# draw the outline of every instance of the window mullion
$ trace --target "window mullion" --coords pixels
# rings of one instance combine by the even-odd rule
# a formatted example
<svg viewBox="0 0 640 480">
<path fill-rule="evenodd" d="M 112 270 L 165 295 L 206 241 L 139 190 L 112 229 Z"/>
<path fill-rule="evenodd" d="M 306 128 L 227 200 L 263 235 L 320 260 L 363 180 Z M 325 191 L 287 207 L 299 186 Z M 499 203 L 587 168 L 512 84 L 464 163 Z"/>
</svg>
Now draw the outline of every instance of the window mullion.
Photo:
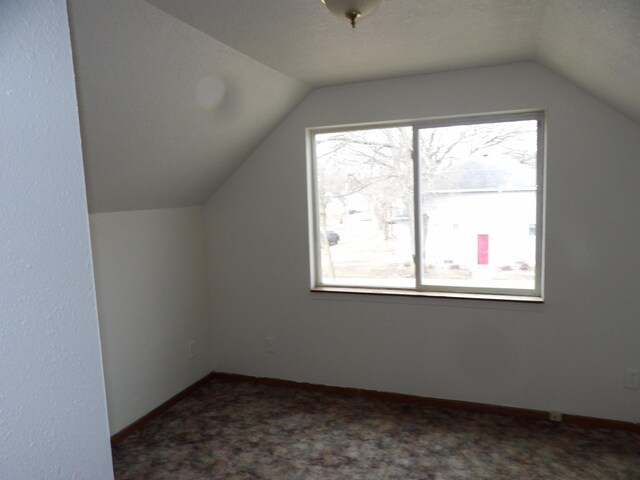
<svg viewBox="0 0 640 480">
<path fill-rule="evenodd" d="M 422 233 L 422 227 L 421 223 L 422 212 L 420 199 L 421 197 L 421 187 L 420 183 L 421 173 L 421 168 L 419 144 L 419 129 L 415 126 L 412 127 L 413 137 L 413 148 L 412 157 L 413 161 L 414 217 L 414 261 L 416 290 L 422 289 L 423 256 Z"/>
</svg>

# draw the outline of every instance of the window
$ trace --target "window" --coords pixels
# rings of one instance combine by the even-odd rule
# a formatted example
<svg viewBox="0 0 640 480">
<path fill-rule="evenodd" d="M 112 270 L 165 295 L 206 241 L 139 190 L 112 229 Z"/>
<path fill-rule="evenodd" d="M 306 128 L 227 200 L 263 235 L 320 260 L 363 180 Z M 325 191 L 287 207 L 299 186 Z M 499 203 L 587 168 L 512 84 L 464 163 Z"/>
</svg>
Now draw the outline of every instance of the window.
<svg viewBox="0 0 640 480">
<path fill-rule="evenodd" d="M 542 293 L 543 145 L 543 113 L 536 112 L 420 121 L 382 126 L 310 130 L 311 147 L 310 172 L 312 195 L 314 286 L 320 288 L 374 289 L 387 292 L 468 296 L 488 295 L 503 298 L 541 299 Z"/>
</svg>

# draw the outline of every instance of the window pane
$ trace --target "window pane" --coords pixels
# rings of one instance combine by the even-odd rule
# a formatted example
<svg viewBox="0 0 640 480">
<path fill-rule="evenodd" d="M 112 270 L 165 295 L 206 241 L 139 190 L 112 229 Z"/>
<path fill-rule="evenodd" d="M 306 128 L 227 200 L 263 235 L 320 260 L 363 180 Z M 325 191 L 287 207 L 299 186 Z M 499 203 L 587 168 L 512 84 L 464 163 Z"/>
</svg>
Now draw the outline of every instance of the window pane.
<svg viewBox="0 0 640 480">
<path fill-rule="evenodd" d="M 434 286 L 527 289 L 535 289 L 537 198 L 537 120 L 503 122 L 424 128 L 419 130 L 421 178 L 421 194 L 423 254 L 422 284 Z"/>
<path fill-rule="evenodd" d="M 317 231 L 320 238 L 316 240 L 320 247 L 320 284 L 331 285 L 415 288 L 414 250 L 412 134 L 411 127 L 402 127 L 319 134 L 315 135 L 317 191 Z"/>
</svg>

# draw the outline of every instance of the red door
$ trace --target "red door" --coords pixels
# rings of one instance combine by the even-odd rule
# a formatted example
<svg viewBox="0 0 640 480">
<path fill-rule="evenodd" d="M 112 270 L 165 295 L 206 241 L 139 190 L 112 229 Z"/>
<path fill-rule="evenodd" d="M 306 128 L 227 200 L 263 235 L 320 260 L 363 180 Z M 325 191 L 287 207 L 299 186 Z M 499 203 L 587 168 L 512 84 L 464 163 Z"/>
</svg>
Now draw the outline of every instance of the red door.
<svg viewBox="0 0 640 480">
<path fill-rule="evenodd" d="M 477 261 L 478 265 L 488 265 L 489 261 L 489 234 L 478 234 L 477 239 Z"/>
</svg>

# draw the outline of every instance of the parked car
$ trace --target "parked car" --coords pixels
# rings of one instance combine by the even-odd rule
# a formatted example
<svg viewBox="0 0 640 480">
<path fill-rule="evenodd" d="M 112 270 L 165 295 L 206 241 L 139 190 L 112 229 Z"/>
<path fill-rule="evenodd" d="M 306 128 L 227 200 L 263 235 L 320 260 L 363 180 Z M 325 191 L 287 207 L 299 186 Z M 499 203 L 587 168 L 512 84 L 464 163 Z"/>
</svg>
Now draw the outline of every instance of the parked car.
<svg viewBox="0 0 640 480">
<path fill-rule="evenodd" d="M 329 246 L 331 246 L 335 245 L 339 242 L 340 238 L 339 234 L 332 230 L 328 230 L 330 231 L 327 231 L 327 237 Z"/>
</svg>

